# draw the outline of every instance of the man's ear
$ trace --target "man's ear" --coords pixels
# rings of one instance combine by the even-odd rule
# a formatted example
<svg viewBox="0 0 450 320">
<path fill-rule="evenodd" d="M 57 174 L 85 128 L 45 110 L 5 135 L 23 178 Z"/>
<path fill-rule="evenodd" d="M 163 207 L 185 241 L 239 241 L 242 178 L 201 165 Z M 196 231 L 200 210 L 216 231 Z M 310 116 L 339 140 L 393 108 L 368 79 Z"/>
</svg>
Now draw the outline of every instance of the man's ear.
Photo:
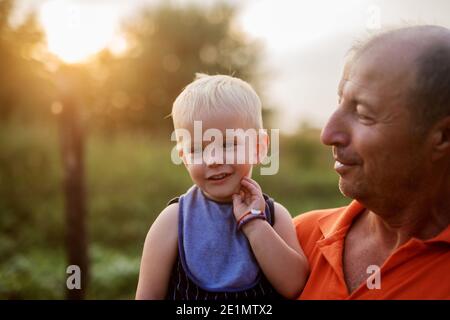
<svg viewBox="0 0 450 320">
<path fill-rule="evenodd" d="M 441 120 L 434 126 L 432 136 L 432 159 L 437 160 L 441 158 L 446 155 L 450 155 L 450 115 Z"/>
<path fill-rule="evenodd" d="M 269 142 L 269 137 L 266 131 L 262 129 L 259 133 L 258 137 L 257 150 L 257 164 L 261 164 L 263 160 L 267 157 L 269 146 L 270 140 Z"/>
</svg>

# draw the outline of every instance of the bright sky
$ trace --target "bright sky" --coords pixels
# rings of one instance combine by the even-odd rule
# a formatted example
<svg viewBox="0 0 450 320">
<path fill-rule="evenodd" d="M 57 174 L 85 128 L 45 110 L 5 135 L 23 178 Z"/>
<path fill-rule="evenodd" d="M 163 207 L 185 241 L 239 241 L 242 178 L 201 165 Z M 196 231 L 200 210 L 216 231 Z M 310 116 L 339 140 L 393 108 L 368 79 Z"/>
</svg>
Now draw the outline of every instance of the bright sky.
<svg viewBox="0 0 450 320">
<path fill-rule="evenodd" d="M 421 23 L 436 24 L 450 27 L 450 1 L 446 0 L 345 0 L 341 1 L 325 0 L 309 0 L 305 1 L 289 0 L 227 0 L 242 7 L 237 23 L 252 37 L 265 43 L 264 66 L 268 78 L 262 94 L 276 110 L 278 114 L 276 125 L 284 132 L 292 132 L 303 122 L 308 122 L 321 128 L 336 106 L 336 90 L 344 60 L 345 53 L 353 41 L 380 27 L 399 26 L 405 23 Z M 25 12 L 31 7 L 37 7 L 47 34 L 50 50 L 67 62 L 77 62 L 105 47 L 110 47 L 117 52 L 122 52 L 127 46 L 117 32 L 120 19 L 139 9 L 142 5 L 155 3 L 155 0 L 36 0 L 32 2 L 27 0 L 19 0 L 18 12 Z M 198 2 L 202 4 L 215 2 L 215 0 L 172 0 L 172 3 Z"/>
<path fill-rule="evenodd" d="M 304 121 L 319 127 L 324 125 L 336 106 L 337 100 L 337 88 L 346 52 L 355 40 L 360 39 L 377 29 L 385 27 L 400 26 L 406 24 L 435 24 L 450 27 L 450 0 L 431 0 L 427 1 L 417 0 L 345 0 L 341 1 L 325 0 L 296 1 L 280 0 L 276 1 L 262 0 L 251 0 L 246 2 L 241 18 L 241 23 L 246 31 L 265 42 L 267 50 L 266 67 L 272 77 L 268 81 L 265 94 L 279 112 L 277 124 L 282 130 L 290 132 L 294 130 Z"/>
<path fill-rule="evenodd" d="M 119 22 L 122 17 L 119 4 L 112 5 L 108 5 L 106 1 L 101 2 L 97 1 L 51 0 L 43 3 L 39 10 L 39 18 L 45 30 L 50 51 L 54 53 L 66 62 L 70 63 L 82 61 L 92 55 L 104 48 L 108 47 L 117 53 L 123 52 L 126 48 L 126 41 L 118 34 Z"/>
</svg>

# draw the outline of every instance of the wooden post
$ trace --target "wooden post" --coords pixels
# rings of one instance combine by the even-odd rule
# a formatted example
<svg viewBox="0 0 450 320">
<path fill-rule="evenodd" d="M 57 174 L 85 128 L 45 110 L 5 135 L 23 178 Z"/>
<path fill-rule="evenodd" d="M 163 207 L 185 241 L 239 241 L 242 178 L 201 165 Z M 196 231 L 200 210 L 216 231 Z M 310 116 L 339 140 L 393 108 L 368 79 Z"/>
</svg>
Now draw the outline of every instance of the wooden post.
<svg viewBox="0 0 450 320">
<path fill-rule="evenodd" d="M 66 219 L 66 245 L 68 257 L 68 265 L 75 265 L 79 267 L 81 272 L 81 289 L 71 289 L 67 288 L 66 294 L 66 298 L 72 300 L 80 300 L 85 298 L 86 290 L 89 277 L 89 270 L 88 251 L 86 229 L 86 220 L 87 216 L 84 161 L 84 139 L 83 128 L 80 117 L 80 104 L 78 98 L 82 93 L 77 92 L 78 84 L 77 73 L 67 73 L 62 69 L 57 76 L 57 87 L 59 91 L 62 108 L 60 115 L 60 128 L 61 152 L 63 164 L 63 183 L 65 203 Z"/>
</svg>

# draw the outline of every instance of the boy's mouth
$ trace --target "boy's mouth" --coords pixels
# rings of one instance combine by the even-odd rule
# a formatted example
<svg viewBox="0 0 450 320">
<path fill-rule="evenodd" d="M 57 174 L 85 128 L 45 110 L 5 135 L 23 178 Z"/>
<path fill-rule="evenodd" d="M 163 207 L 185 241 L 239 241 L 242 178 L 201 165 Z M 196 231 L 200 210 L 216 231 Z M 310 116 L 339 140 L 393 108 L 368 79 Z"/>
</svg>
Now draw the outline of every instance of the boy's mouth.
<svg viewBox="0 0 450 320">
<path fill-rule="evenodd" d="M 219 181 L 226 179 L 227 177 L 231 175 L 231 174 L 226 173 L 223 173 L 219 174 L 213 175 L 207 178 L 208 180 Z"/>
</svg>

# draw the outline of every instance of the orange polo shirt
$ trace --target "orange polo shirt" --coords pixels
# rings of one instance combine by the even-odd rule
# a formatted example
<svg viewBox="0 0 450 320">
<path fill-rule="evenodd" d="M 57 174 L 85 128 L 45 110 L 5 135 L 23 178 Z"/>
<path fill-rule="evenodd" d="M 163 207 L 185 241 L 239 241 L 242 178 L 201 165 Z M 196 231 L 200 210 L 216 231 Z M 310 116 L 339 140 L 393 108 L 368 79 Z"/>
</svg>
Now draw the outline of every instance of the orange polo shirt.
<svg viewBox="0 0 450 320">
<path fill-rule="evenodd" d="M 380 289 L 370 289 L 365 281 L 350 295 L 344 279 L 343 268 L 343 256 L 344 240 L 354 218 L 364 211 L 364 207 L 354 200 L 349 206 L 340 208 L 314 211 L 300 215 L 294 218 L 297 236 L 309 261 L 311 272 L 306 285 L 299 299 L 450 299 L 450 226 L 434 238 L 424 241 L 413 238 L 395 250 L 385 261 L 380 270 Z"/>
</svg>

